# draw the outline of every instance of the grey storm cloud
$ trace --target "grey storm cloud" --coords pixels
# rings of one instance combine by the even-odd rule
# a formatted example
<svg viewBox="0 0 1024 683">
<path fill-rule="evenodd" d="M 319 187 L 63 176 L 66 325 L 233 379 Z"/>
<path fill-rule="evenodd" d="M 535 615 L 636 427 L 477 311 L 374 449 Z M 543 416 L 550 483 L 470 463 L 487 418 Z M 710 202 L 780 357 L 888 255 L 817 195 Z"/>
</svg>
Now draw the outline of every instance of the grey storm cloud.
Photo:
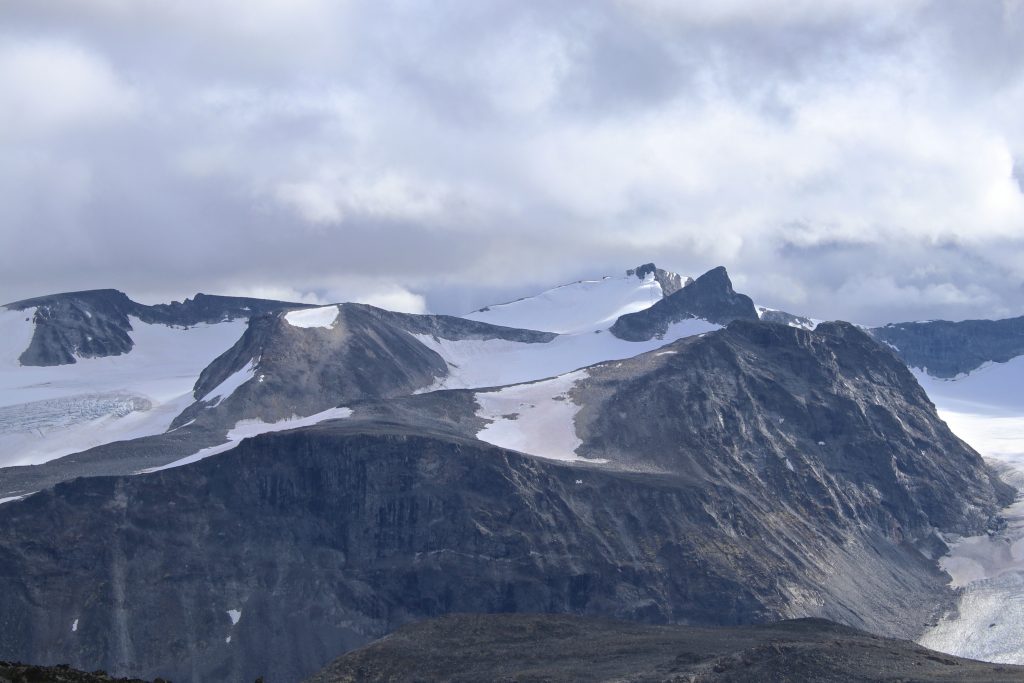
<svg viewBox="0 0 1024 683">
<path fill-rule="evenodd" d="M 322 300 L 360 300 L 396 308 L 456 313 L 563 281 L 609 273 L 649 260 L 694 275 L 721 263 L 757 302 L 819 317 L 875 322 L 913 318 L 1007 316 L 1024 314 L 1024 3 L 1019 0 L 767 0 L 473 1 L 213 0 L 196 4 L 155 0 L 14 0 L 0 5 L 0 296 L 5 301 L 67 289 L 116 286 L 145 301 L 178 298 L 200 291 Z"/>
</svg>

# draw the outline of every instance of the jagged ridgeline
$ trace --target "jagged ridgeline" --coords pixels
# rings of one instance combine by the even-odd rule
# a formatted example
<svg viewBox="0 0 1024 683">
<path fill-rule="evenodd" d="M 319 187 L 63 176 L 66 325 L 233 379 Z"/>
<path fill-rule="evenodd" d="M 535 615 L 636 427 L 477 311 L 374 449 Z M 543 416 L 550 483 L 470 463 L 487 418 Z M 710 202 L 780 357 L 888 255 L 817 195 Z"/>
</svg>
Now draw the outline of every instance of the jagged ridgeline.
<svg viewBox="0 0 1024 683">
<path fill-rule="evenodd" d="M 993 528 L 1014 493 L 946 426 L 906 365 L 886 343 L 848 323 L 823 323 L 754 305 L 719 267 L 693 280 L 646 263 L 620 276 L 576 283 L 460 317 L 401 314 L 355 303 L 317 307 L 200 295 L 180 305 L 142 307 L 116 291 L 87 292 L 28 300 L 1 311 L 0 324 L 13 331 L 0 379 L 23 400 L 0 418 L 8 454 L 29 453 L 21 426 L 42 400 L 56 413 L 70 406 L 106 406 L 79 393 L 83 385 L 150 401 L 124 416 L 46 422 L 27 466 L 0 468 L 0 509 L 0 659 L 53 663 L 179 681 L 303 680 L 340 655 L 418 620 L 450 613 L 551 612 L 661 624 L 736 625 L 818 616 L 887 636 L 913 638 L 956 598 L 935 560 L 946 552 L 945 534 L 980 535 Z M 91 446 L 60 454 L 59 445 L 88 440 Z M 169 371 L 167 363 L 187 348 L 193 356 Z"/>
</svg>

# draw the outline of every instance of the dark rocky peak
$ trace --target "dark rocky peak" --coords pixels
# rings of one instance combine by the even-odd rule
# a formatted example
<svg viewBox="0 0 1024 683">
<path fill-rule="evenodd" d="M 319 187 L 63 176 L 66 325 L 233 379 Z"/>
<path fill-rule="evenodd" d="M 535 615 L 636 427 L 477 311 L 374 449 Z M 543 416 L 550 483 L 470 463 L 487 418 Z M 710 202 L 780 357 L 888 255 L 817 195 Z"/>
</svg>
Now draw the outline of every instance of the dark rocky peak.
<svg viewBox="0 0 1024 683">
<path fill-rule="evenodd" d="M 131 350 L 133 343 L 129 335 L 131 326 L 128 315 L 136 315 L 141 306 L 122 292 L 112 289 L 102 289 L 56 294 L 28 299 L 8 304 L 7 308 L 21 311 L 34 308 L 33 322 L 35 329 L 31 342 L 19 358 L 21 365 L 50 366 L 75 363 L 77 357 L 98 357 L 123 354 Z"/>
<path fill-rule="evenodd" d="M 502 339 L 526 343 L 546 343 L 558 336 L 552 333 L 508 328 L 451 316 L 398 313 L 363 304 L 348 303 L 335 305 L 339 313 L 333 324 L 322 327 L 299 327 L 289 323 L 286 311 L 252 316 L 246 331 L 233 347 L 212 362 L 201 374 L 193 390 L 197 402 L 174 420 L 175 427 L 194 419 L 220 427 L 229 427 L 239 420 L 255 418 L 273 421 L 297 415 L 308 415 L 352 401 L 402 396 L 426 388 L 449 373 L 444 359 L 413 336 L 426 335 L 452 340 L 475 339 Z M 212 393 L 227 379 L 245 371 L 252 376 L 227 396 L 215 397 Z"/>
<path fill-rule="evenodd" d="M 643 468 L 651 467 L 739 486 L 771 505 L 781 501 L 794 509 L 803 509 L 820 528 L 868 523 L 880 529 L 900 529 L 899 536 L 927 543 L 934 527 L 961 533 L 981 530 L 1012 493 L 985 466 L 981 458 L 951 432 L 907 367 L 889 350 L 855 325 L 843 322 L 822 323 L 813 331 L 777 324 L 737 319 L 720 331 L 685 339 L 629 360 L 595 366 L 575 393 L 582 407 L 574 423 L 583 442 L 577 454 Z M 822 516 L 823 495 L 830 499 L 828 515 Z"/>
<path fill-rule="evenodd" d="M 238 420 L 258 418 L 267 421 L 309 415 L 350 402 L 407 395 L 426 388 L 449 373 L 445 360 L 413 335 L 427 335 L 452 340 L 475 339 L 503 339 L 526 343 L 547 343 L 557 334 L 501 327 L 455 317 L 398 313 L 362 304 L 336 304 L 337 316 L 331 325 L 306 327 L 291 325 L 287 312 L 276 312 L 254 316 L 238 342 L 203 370 L 193 390 L 197 402 L 176 418 L 174 427 L 196 419 L 203 425 L 222 428 L 235 424 Z M 218 393 L 217 389 L 230 378 L 235 386 Z"/>
<path fill-rule="evenodd" d="M 653 275 L 655 280 L 660 284 L 663 292 L 663 297 L 667 297 L 692 283 L 693 279 L 689 277 L 684 277 L 674 272 L 664 270 L 656 267 L 654 263 L 647 263 L 632 269 L 627 270 L 627 276 L 635 275 L 639 279 L 643 280 L 649 275 Z"/>
<path fill-rule="evenodd" d="M 642 311 L 621 316 L 610 329 L 615 336 L 628 341 L 644 341 L 663 335 L 671 324 L 690 318 L 700 318 L 710 322 L 724 325 L 736 319 L 758 320 L 758 316 L 752 300 L 748 296 L 735 293 L 725 267 L 717 267 L 707 272 L 688 285 L 659 301 L 649 308 Z"/>
<path fill-rule="evenodd" d="M 816 322 L 807 317 L 795 315 L 784 311 L 758 306 L 757 311 L 761 320 L 765 322 L 780 323 L 796 327 L 801 327 L 807 329 L 814 329 Z"/>
<path fill-rule="evenodd" d="M 1005 362 L 1024 354 L 1024 316 L 999 320 L 932 321 L 897 323 L 871 329 L 870 334 L 889 345 L 909 366 L 925 370 L 934 377 L 951 378 L 963 373 L 968 373 L 988 362 Z"/>
<path fill-rule="evenodd" d="M 12 310 L 35 309 L 34 318 L 35 330 L 29 346 L 20 357 L 21 365 L 50 366 L 76 363 L 77 358 L 104 357 L 129 353 L 134 345 L 130 334 L 132 328 L 129 315 L 147 323 L 188 327 L 202 323 L 217 323 L 275 311 L 308 308 L 306 304 L 247 298 L 197 294 L 194 298 L 168 304 L 145 305 L 134 301 L 121 291 L 110 289 L 100 289 L 41 296 L 12 303 L 5 306 Z"/>
</svg>

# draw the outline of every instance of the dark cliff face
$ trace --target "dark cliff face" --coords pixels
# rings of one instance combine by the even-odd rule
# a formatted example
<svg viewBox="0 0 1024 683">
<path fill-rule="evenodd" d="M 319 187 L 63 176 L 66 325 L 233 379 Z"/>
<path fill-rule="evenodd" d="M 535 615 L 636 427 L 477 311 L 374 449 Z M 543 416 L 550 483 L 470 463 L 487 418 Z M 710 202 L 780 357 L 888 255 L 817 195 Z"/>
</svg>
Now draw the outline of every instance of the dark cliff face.
<svg viewBox="0 0 1024 683">
<path fill-rule="evenodd" d="M 733 290 L 731 282 L 724 267 L 718 267 L 706 273 L 691 283 L 659 301 L 645 310 L 621 316 L 609 330 L 616 336 L 627 341 L 645 341 L 663 335 L 671 324 L 690 318 L 699 318 L 723 325 L 736 319 L 758 320 L 757 312 L 750 298 Z"/>
<path fill-rule="evenodd" d="M 892 346 L 897 354 L 911 367 L 925 369 L 932 377 L 951 378 L 963 373 L 971 372 L 987 362 L 1005 362 L 1024 353 L 1024 316 L 1002 320 L 970 320 L 958 322 L 940 321 L 898 323 L 871 329 L 870 333 L 876 338 Z"/>
<path fill-rule="evenodd" d="M 301 432 L 267 435 L 244 443 L 238 450 L 195 466 L 131 478 L 85 478 L 0 508 L 0 651 L 13 658 L 42 662 L 59 661 L 176 680 L 241 680 L 265 673 L 270 680 L 293 681 L 316 670 L 339 652 L 361 645 L 412 619 L 454 611 L 570 611 L 617 614 L 652 620 L 682 618 L 731 623 L 765 612 L 749 589 L 713 572 L 714 559 L 697 553 L 689 532 L 701 521 L 687 511 L 707 495 L 543 462 L 478 444 L 403 434 L 347 434 L 324 427 Z M 626 520 L 631 535 L 607 534 Z M 242 612 L 233 627 L 228 610 Z"/>
<path fill-rule="evenodd" d="M 869 533 L 837 540 L 795 514 L 764 508 L 747 516 L 749 493 L 728 485 L 711 486 L 682 478 L 575 467 L 531 458 L 459 438 L 416 435 L 398 427 L 360 434 L 340 421 L 308 429 L 260 436 L 220 456 L 190 466 L 136 477 L 80 479 L 0 508 L 0 650 L 10 659 L 100 667 L 120 673 L 177 680 L 299 680 L 340 653 L 368 642 L 409 621 L 451 612 L 563 612 L 624 617 L 647 622 L 734 624 L 815 613 L 873 625 L 885 620 L 892 632 L 908 635 L 928 617 L 947 577 L 905 548 Z"/>
<path fill-rule="evenodd" d="M 184 326 L 250 317 L 261 313 L 302 308 L 307 305 L 267 300 L 197 294 L 193 299 L 151 306 L 139 304 L 120 291 L 107 289 L 57 294 L 20 301 L 6 305 L 11 310 L 36 309 L 34 315 L 35 331 L 29 346 L 20 357 L 21 364 L 31 366 L 49 366 L 75 363 L 78 357 L 84 358 L 114 356 L 129 353 L 133 346 L 129 315 L 145 323 Z"/>
</svg>

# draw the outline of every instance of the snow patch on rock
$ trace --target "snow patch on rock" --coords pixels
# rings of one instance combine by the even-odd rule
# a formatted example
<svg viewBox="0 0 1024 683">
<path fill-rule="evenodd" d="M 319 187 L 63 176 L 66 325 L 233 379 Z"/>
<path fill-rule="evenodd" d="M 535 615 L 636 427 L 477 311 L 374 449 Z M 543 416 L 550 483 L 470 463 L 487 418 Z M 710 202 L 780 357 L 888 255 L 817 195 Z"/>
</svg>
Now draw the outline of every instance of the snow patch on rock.
<svg viewBox="0 0 1024 683">
<path fill-rule="evenodd" d="M 334 326 L 339 316 L 340 310 L 337 305 L 331 305 L 322 307 L 290 311 L 284 316 L 286 321 L 291 325 L 295 327 L 306 328 L 330 328 Z"/>
<path fill-rule="evenodd" d="M 496 391 L 480 392 L 474 395 L 479 407 L 476 415 L 490 421 L 477 435 L 480 440 L 498 446 L 549 459 L 573 462 L 607 462 L 603 460 L 590 460 L 577 456 L 575 451 L 582 443 L 576 433 L 574 419 L 580 408 L 569 395 L 576 383 L 588 375 L 581 370 L 543 381 L 506 387 Z"/>
</svg>

